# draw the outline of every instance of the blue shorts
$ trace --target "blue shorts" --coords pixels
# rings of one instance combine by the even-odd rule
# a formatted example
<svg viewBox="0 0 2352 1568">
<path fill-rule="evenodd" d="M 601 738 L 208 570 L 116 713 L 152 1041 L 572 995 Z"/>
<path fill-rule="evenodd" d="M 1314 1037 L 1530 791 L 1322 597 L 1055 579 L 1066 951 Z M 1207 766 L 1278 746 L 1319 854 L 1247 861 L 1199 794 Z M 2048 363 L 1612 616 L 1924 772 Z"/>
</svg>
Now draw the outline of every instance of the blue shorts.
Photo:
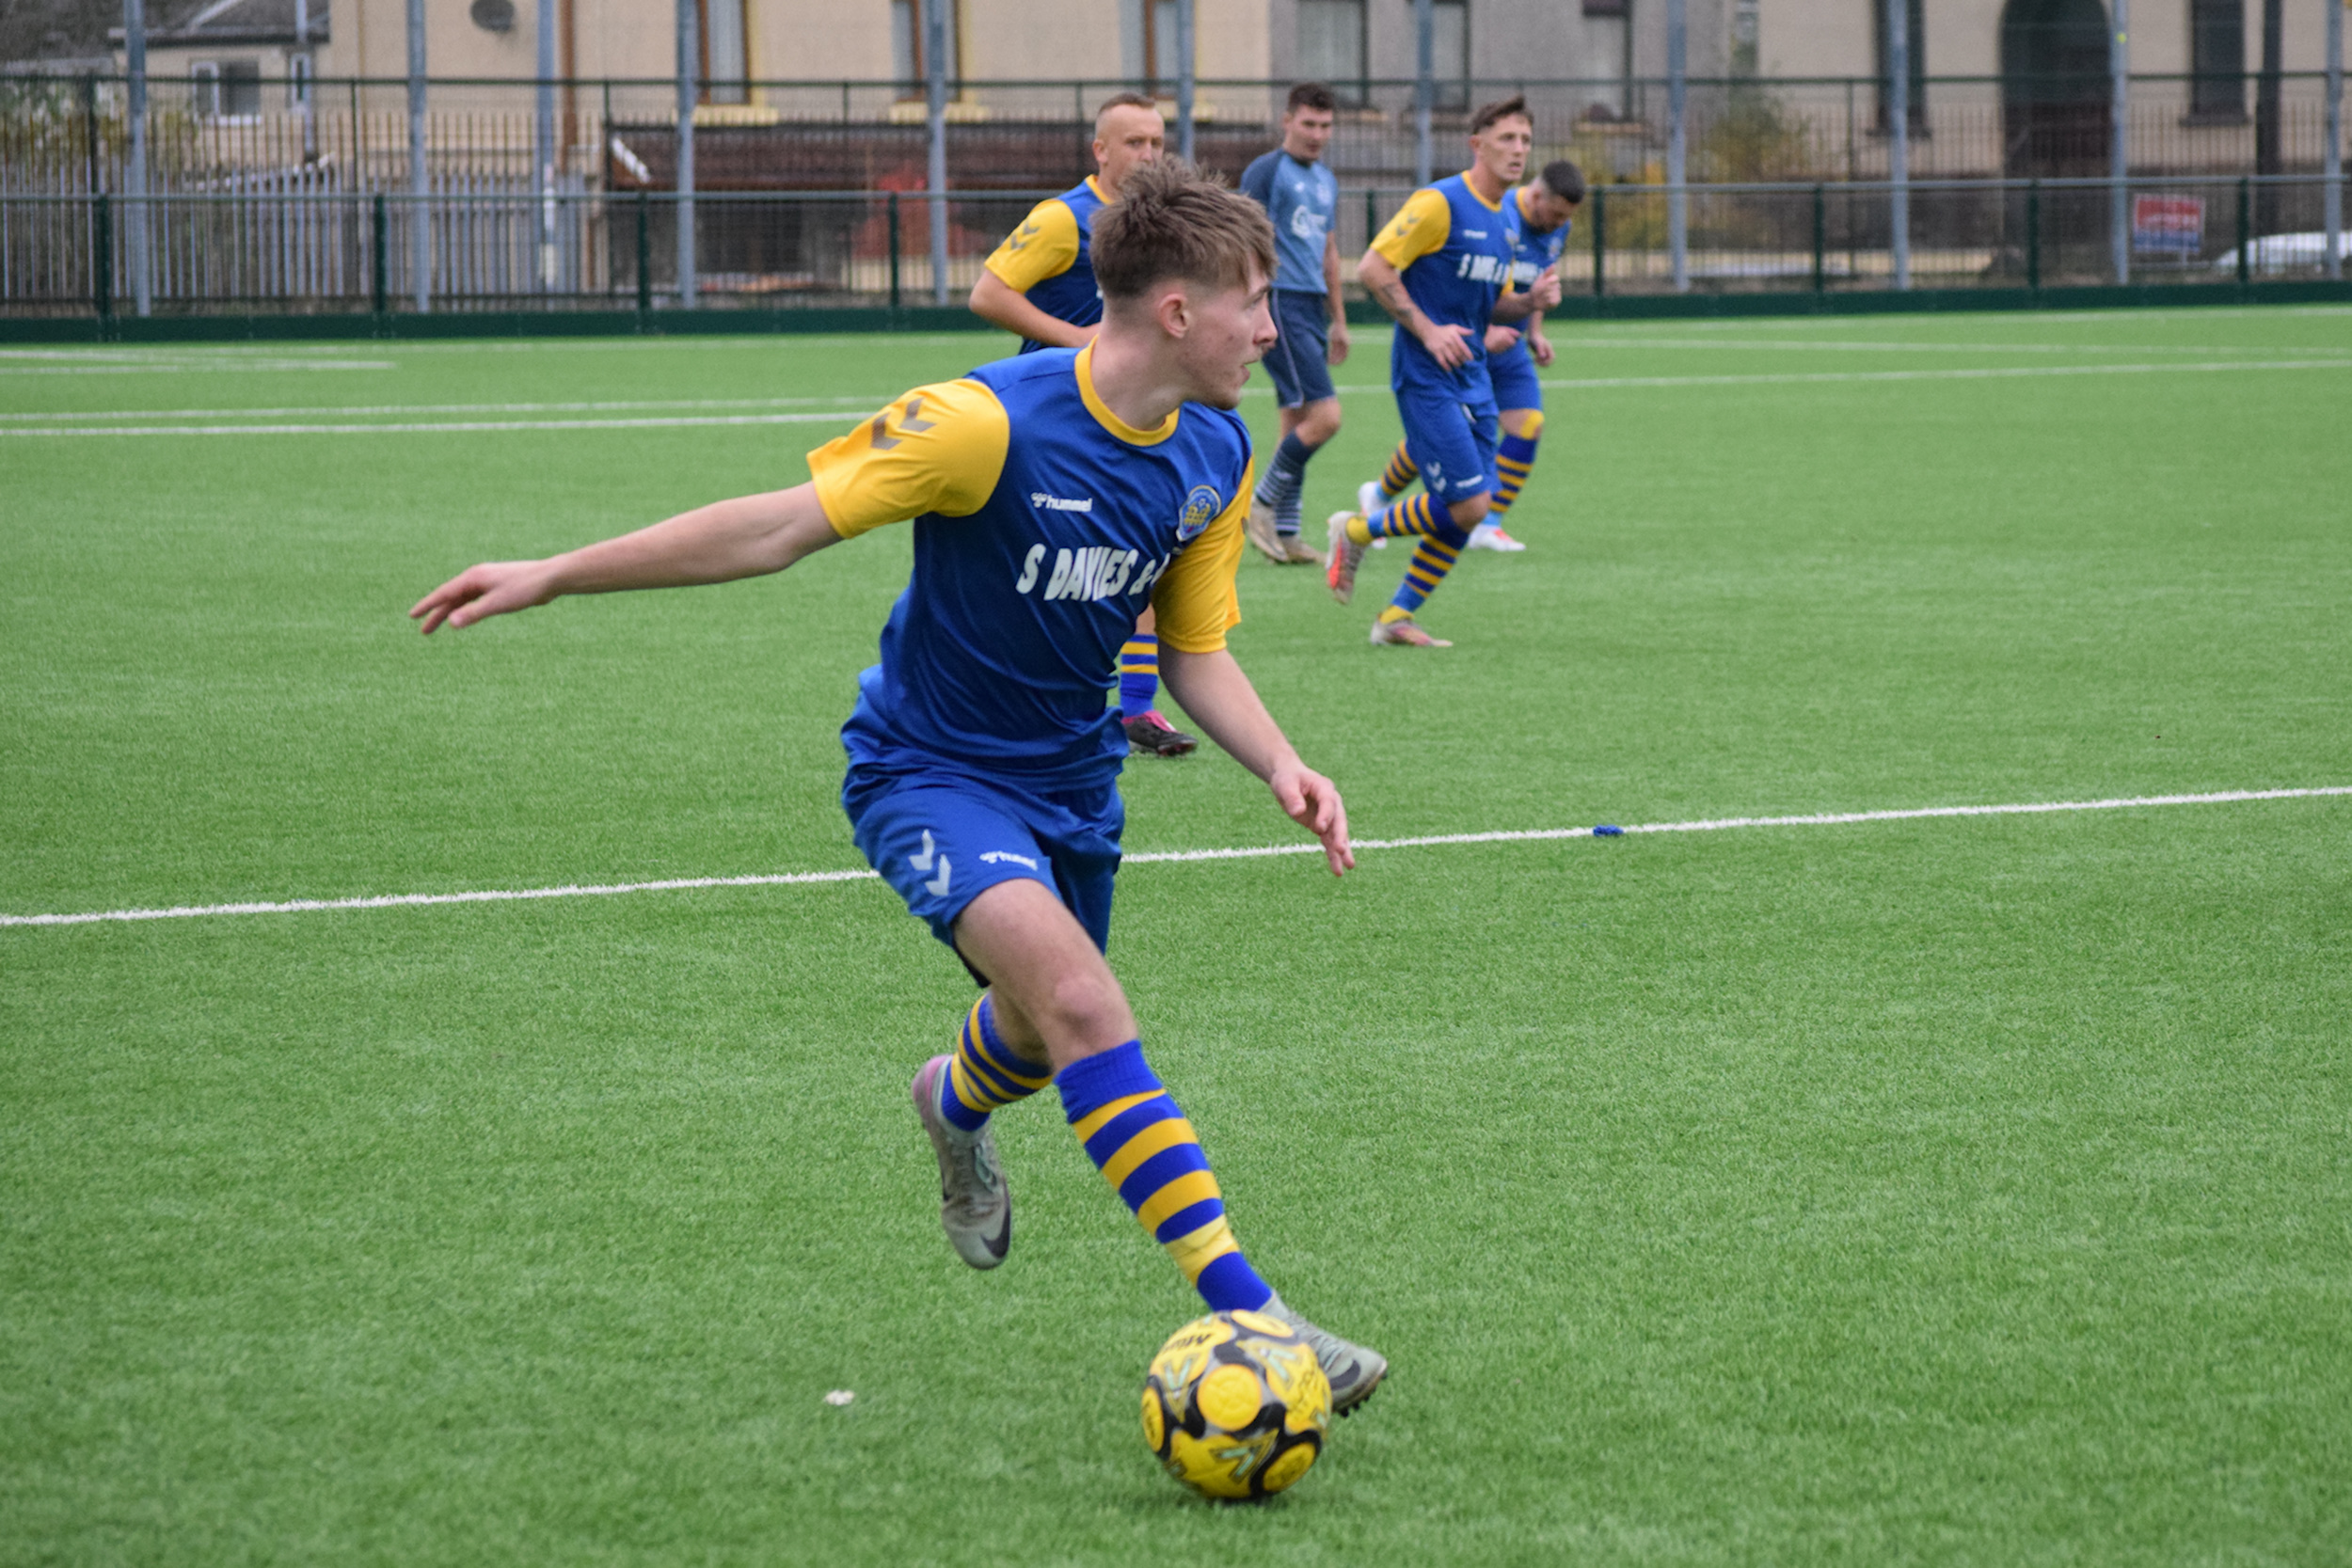
<svg viewBox="0 0 2352 1568">
<path fill-rule="evenodd" d="M 1277 391 L 1279 407 L 1288 409 L 1336 397 L 1328 364 L 1328 307 L 1327 294 L 1298 290 L 1277 289 L 1271 294 L 1271 308 L 1279 336 L 1276 343 L 1266 351 L 1263 361 Z"/>
<path fill-rule="evenodd" d="M 1523 340 L 1504 353 L 1488 356 L 1488 369 L 1498 408 L 1506 411 L 1533 409 L 1539 410 L 1544 406 L 1537 368 Z"/>
<path fill-rule="evenodd" d="M 1439 506 L 1449 506 L 1497 488 L 1496 457 L 1499 420 L 1494 411 L 1476 412 L 1444 391 L 1407 388 L 1395 392 L 1408 453 L 1419 469 L 1423 488 Z"/>
<path fill-rule="evenodd" d="M 1124 805 L 1115 784 L 1073 791 L 1033 793 L 947 769 L 904 766 L 898 754 L 889 762 L 852 759 L 844 782 L 841 802 L 852 824 L 854 841 L 873 867 L 941 942 L 954 947 L 953 923 L 978 894 L 1001 882 L 1025 879 L 1044 884 L 1068 907 L 1098 948 L 1106 949 Z"/>
</svg>

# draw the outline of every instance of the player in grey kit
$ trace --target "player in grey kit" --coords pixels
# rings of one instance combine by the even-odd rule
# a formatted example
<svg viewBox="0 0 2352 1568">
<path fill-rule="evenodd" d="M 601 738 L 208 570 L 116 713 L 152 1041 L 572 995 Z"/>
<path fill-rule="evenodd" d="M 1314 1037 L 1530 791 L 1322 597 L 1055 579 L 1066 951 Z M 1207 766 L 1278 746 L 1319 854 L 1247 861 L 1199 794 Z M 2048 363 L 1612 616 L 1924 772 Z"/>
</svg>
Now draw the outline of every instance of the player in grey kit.
<svg viewBox="0 0 2352 1568">
<path fill-rule="evenodd" d="M 1341 428 L 1341 408 L 1328 370 L 1344 362 L 1349 350 L 1334 226 L 1338 196 L 1338 180 L 1320 160 L 1334 130 L 1335 100 L 1327 87 L 1300 83 L 1290 91 L 1281 146 L 1251 162 L 1241 180 L 1241 191 L 1265 207 L 1277 234 L 1278 266 L 1272 301 L 1279 339 L 1263 361 L 1277 390 L 1282 440 L 1255 492 L 1246 531 L 1250 544 L 1278 563 L 1321 563 L 1321 555 L 1300 539 L 1300 499 L 1306 464 Z"/>
</svg>

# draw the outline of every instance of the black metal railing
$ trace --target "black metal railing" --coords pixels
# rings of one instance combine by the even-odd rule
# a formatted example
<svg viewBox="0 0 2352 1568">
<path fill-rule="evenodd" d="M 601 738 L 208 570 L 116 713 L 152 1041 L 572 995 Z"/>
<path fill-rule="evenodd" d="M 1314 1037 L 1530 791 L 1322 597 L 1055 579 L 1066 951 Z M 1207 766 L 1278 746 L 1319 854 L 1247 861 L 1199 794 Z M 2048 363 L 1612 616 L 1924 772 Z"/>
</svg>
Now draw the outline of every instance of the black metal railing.
<svg viewBox="0 0 2352 1568">
<path fill-rule="evenodd" d="M 167 314 L 519 309 L 846 307 L 884 308 L 965 300 L 988 254 L 1044 191 L 957 194 L 943 201 L 947 272 L 931 276 L 934 203 L 920 192 L 699 193 L 640 190 L 435 194 L 313 190 L 157 195 L 0 195 L 0 310 L 11 315 Z M 1895 186 L 1874 181 L 1596 185 L 1560 270 L 1568 294 L 1880 291 L 1895 288 L 1899 247 L 1914 288 L 1931 289 L 2268 280 L 2328 276 L 2325 180 L 2312 176 L 2136 179 L 2123 183 L 2088 179 L 1910 182 L 1902 247 L 1893 229 Z M 1346 192 L 1338 238 L 1355 255 L 1408 186 Z M 691 299 L 677 277 L 678 225 L 691 221 L 695 280 Z"/>
</svg>

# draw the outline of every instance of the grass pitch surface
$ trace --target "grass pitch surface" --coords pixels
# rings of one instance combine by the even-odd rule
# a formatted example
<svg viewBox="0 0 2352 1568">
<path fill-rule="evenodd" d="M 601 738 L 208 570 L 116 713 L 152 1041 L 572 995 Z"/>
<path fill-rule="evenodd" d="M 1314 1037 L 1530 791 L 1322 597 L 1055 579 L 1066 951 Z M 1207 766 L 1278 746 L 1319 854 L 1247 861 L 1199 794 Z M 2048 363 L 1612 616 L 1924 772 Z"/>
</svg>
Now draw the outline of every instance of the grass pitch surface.
<svg viewBox="0 0 2352 1568">
<path fill-rule="evenodd" d="M 1260 1266 L 1301 1308 L 1390 1354 L 1395 1377 L 1293 1494 L 1263 1510 L 1210 1510 L 1155 1473 L 1136 1429 L 1143 1364 L 1197 1305 L 1073 1148 L 1050 1096 L 999 1118 L 1020 1212 L 1009 1266 L 973 1275 L 937 1235 L 930 1161 L 902 1092 L 970 997 L 961 971 L 875 882 L 0 930 L 0 1561 L 717 1561 L 2340 1562 L 2352 1531 L 2351 799 L 1384 850 L 1336 885 L 1309 858 L 1132 866 L 1112 954 Z M 1367 836 L 2348 784 L 2352 313 L 2285 310 L 1565 327 L 1518 557 L 1469 556 L 1423 616 L 1450 651 L 1366 645 L 1403 552 L 1372 556 L 1356 607 L 1333 607 L 1314 573 L 1246 563 L 1238 655 Z M 830 551 L 779 580 L 578 601 L 421 643 L 401 612 L 470 560 L 542 553 L 805 473 L 801 454 L 895 392 L 999 353 L 972 337 L 40 352 L 0 355 L 2 911 L 14 914 L 851 868 L 834 734 L 907 562 L 903 530 Z M 1131 849 L 1248 847 L 1297 836 L 1228 759 L 1131 766 Z M 1310 473 L 1310 528 L 1372 473 L 1397 433 L 1376 338 L 1343 372 L 1348 426 Z"/>
</svg>

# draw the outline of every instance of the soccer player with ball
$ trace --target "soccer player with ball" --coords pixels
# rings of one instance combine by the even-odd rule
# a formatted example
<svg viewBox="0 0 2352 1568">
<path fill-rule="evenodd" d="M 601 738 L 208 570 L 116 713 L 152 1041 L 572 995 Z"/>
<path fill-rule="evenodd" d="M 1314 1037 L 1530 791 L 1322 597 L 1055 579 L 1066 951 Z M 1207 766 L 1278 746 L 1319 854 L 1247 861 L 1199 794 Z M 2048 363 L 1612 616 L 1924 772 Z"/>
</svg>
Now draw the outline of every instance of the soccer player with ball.
<svg viewBox="0 0 2352 1568">
<path fill-rule="evenodd" d="M 1053 1084 L 1078 1143 L 1215 1313 L 1262 1315 L 1311 1348 L 1338 1414 L 1360 1405 L 1388 1371 L 1382 1356 L 1322 1330 L 1294 1311 L 1251 1266 L 1227 1220 L 1217 1181 L 1191 1127 L 1146 1060 L 1136 1018 L 1104 957 L 1124 811 L 1115 783 L 1128 746 L 1103 686 L 1141 608 L 1157 608 L 1168 685 L 1210 736 L 1267 784 L 1279 809 L 1317 835 L 1335 876 L 1354 865 L 1340 791 L 1299 759 L 1227 647 L 1250 489 L 1249 435 L 1234 410 L 1252 362 L 1276 340 L 1267 302 L 1275 238 L 1258 206 L 1176 162 L 1152 162 L 1128 172 L 1120 200 L 1095 214 L 1090 247 L 1105 311 L 1088 346 L 1034 351 L 906 394 L 809 458 L 813 480 L 791 489 L 708 504 L 635 532 L 544 560 L 477 564 L 430 593 L 411 610 L 428 634 L 579 594 L 713 583 L 772 573 L 871 529 L 912 518 L 914 564 L 842 735 L 850 761 L 842 797 L 859 848 L 984 987 L 955 1045 L 914 1075 L 912 1097 L 941 1169 L 944 1226 L 958 1256 L 976 1269 L 999 1266 L 1010 1243 L 1010 1201 L 989 1125 L 992 1114 Z"/>
</svg>

